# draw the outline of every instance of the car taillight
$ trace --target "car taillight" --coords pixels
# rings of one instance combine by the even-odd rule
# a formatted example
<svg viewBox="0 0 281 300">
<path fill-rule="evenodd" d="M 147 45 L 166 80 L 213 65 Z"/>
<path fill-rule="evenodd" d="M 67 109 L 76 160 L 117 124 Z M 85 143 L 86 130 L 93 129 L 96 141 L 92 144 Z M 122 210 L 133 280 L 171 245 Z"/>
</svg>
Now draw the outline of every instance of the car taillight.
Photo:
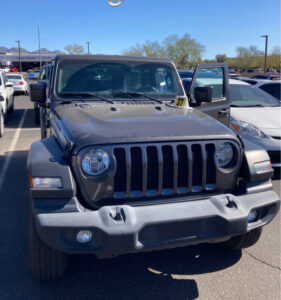
<svg viewBox="0 0 281 300">
<path fill-rule="evenodd" d="M 22 85 L 25 83 L 22 81 L 20 81 L 19 84 Z"/>
</svg>

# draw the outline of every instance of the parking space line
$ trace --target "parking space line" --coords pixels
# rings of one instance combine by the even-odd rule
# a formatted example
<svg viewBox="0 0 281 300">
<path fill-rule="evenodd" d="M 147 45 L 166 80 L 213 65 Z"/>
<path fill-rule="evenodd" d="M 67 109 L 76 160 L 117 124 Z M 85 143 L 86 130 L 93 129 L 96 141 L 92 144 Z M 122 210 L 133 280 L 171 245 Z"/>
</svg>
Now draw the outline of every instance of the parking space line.
<svg viewBox="0 0 281 300">
<path fill-rule="evenodd" d="M 21 118 L 19 125 L 11 142 L 9 149 L 8 150 L 7 149 L 8 153 L 4 162 L 4 164 L 0 172 L 0 191 L 1 193 L 3 183 L 4 183 L 6 173 L 8 169 L 12 156 L 18 141 L 23 124 L 26 116 L 27 110 L 28 109 L 25 109 Z"/>
</svg>

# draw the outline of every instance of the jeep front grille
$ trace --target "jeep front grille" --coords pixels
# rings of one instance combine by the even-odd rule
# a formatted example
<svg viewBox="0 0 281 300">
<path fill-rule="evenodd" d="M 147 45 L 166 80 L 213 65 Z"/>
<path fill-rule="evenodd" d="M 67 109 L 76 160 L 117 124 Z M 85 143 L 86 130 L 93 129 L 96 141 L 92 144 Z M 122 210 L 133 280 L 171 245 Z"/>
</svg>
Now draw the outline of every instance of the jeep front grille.
<svg viewBox="0 0 281 300">
<path fill-rule="evenodd" d="M 188 194 L 210 192 L 216 190 L 216 168 L 214 160 L 215 144 L 214 142 L 193 143 L 187 142 L 182 143 L 143 145 L 144 144 L 134 145 L 126 145 L 115 147 L 113 152 L 116 162 L 116 171 L 114 179 L 114 198 L 120 199 L 123 198 L 137 198 L 161 196 L 168 196 Z"/>
</svg>

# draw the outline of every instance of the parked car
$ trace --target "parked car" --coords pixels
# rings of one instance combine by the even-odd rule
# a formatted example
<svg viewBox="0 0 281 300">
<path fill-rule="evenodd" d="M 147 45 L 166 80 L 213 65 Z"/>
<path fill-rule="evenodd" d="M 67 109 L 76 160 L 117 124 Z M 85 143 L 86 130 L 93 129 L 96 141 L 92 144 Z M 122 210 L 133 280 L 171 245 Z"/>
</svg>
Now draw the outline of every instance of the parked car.
<svg viewBox="0 0 281 300">
<path fill-rule="evenodd" d="M 252 86 L 244 82 L 235 80 L 230 80 L 230 85 L 229 89 L 230 93 L 231 111 L 231 116 L 230 127 L 235 131 L 248 140 L 264 148 L 268 153 L 273 167 L 280 168 L 281 164 L 281 107 L 280 102 L 270 95 L 255 86 Z"/>
<path fill-rule="evenodd" d="M 13 83 L 14 92 L 19 93 L 24 93 L 26 95 L 28 91 L 28 85 L 26 81 L 22 75 L 23 74 L 8 74 L 6 75 L 9 81 Z"/>
<path fill-rule="evenodd" d="M 180 78 L 192 78 L 194 74 L 194 71 L 192 70 L 178 70 L 178 72 L 180 76 Z"/>
<path fill-rule="evenodd" d="M 205 64 L 197 66 L 188 95 L 185 94 L 176 69 L 171 60 L 161 58 L 121 56 L 63 55 L 55 59 L 48 88 L 41 84 L 30 84 L 30 98 L 44 106 L 41 122 L 42 139 L 32 144 L 28 156 L 28 176 L 31 200 L 29 237 L 31 268 L 34 277 L 40 280 L 56 279 L 63 276 L 67 262 L 67 254 L 94 254 L 99 258 L 114 257 L 125 253 L 163 249 L 209 242 L 220 243 L 232 249 L 240 249 L 255 244 L 261 235 L 262 227 L 274 218 L 280 207 L 280 198 L 273 190 L 270 178 L 273 174 L 268 155 L 265 150 L 249 142 L 242 143 L 242 138 L 221 123 L 229 124 L 228 67 L 224 64 Z M 187 97 L 197 102 L 198 108 L 189 108 Z M 196 86 L 197 79 L 202 86 Z"/>
<path fill-rule="evenodd" d="M 274 81 L 261 81 L 256 84 L 256 88 L 257 87 L 268 93 L 280 101 L 281 101 L 280 91 L 281 89 L 281 80 L 276 80 Z"/>
<path fill-rule="evenodd" d="M 34 67 L 32 68 L 27 70 L 27 72 L 34 72 L 37 71 L 35 72 L 39 71 L 40 73 L 41 69 L 40 67 Z"/>
<path fill-rule="evenodd" d="M 52 64 L 47 64 L 43 66 L 40 72 L 38 79 L 38 83 L 47 86 L 48 84 L 48 80 L 49 80 L 52 69 Z M 36 124 L 40 124 L 40 107 L 39 103 L 35 102 L 34 103 L 34 116 Z"/>
<path fill-rule="evenodd" d="M 19 70 L 15 67 L 11 67 L 10 70 L 10 72 L 17 72 Z"/>
<path fill-rule="evenodd" d="M 269 80 L 280 80 L 280 76 L 279 75 L 267 74 L 259 74 L 261 75 L 256 75 L 250 78 L 252 79 L 256 79 Z"/>
<path fill-rule="evenodd" d="M 2 127 L 2 133 L 3 131 L 4 122 L 6 122 L 8 118 L 8 114 L 9 112 L 13 112 L 14 108 L 14 94 L 13 83 L 8 81 L 8 80 L 4 72 L 0 71 L 0 102 L 1 106 L 0 117 L 0 123 Z"/>
<path fill-rule="evenodd" d="M 28 72 L 27 74 L 27 78 L 31 80 L 37 80 L 39 76 L 40 72 L 41 71 L 31 71 L 33 72 Z"/>
</svg>

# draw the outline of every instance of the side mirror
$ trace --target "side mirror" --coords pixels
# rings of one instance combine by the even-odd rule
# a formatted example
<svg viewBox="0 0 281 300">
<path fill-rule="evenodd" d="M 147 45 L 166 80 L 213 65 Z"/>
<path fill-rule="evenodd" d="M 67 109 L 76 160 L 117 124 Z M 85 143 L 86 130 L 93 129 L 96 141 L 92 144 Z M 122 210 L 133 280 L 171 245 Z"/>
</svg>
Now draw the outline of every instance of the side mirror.
<svg viewBox="0 0 281 300">
<path fill-rule="evenodd" d="M 196 87 L 194 90 L 194 97 L 196 101 L 197 104 L 201 105 L 202 102 L 212 102 L 213 88 L 208 86 L 204 86 L 206 87 Z"/>
<path fill-rule="evenodd" d="M 46 103 L 46 85 L 42 84 L 31 84 L 30 87 L 30 99 L 32 102 L 45 103 Z"/>
<path fill-rule="evenodd" d="M 13 87 L 13 83 L 11 82 L 6 82 L 5 87 Z"/>
</svg>

